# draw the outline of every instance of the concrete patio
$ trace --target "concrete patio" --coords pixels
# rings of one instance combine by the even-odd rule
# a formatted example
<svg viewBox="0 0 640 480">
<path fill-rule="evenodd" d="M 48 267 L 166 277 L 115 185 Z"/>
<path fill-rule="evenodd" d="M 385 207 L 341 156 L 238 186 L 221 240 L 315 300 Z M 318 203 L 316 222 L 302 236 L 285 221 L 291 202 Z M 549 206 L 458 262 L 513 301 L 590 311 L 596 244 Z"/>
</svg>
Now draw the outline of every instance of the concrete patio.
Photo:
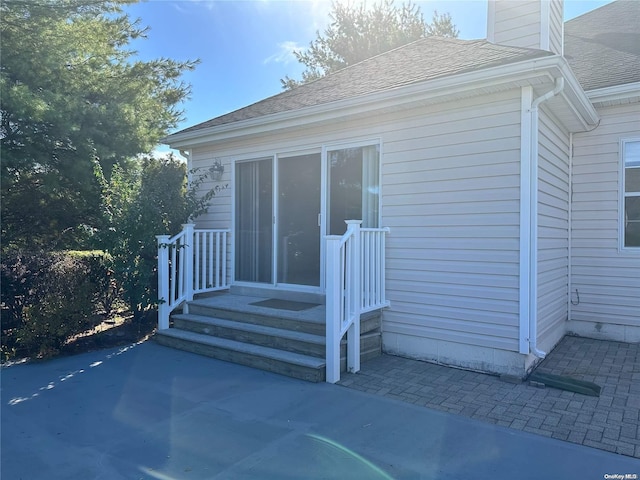
<svg viewBox="0 0 640 480">
<path fill-rule="evenodd" d="M 2 370 L 2 429 L 1 474 L 4 479 L 106 479 L 307 478 L 423 478 L 528 479 L 551 478 L 603 479 L 608 474 L 640 474 L 640 460 L 626 456 L 477 420 L 326 383 L 314 384 L 207 358 L 148 342 L 121 349 L 96 352 L 44 362 L 7 367 Z M 413 376 L 429 365 L 405 360 L 412 364 Z M 372 379 L 370 367 L 352 379 Z M 394 359 L 382 357 L 377 366 Z"/>
</svg>

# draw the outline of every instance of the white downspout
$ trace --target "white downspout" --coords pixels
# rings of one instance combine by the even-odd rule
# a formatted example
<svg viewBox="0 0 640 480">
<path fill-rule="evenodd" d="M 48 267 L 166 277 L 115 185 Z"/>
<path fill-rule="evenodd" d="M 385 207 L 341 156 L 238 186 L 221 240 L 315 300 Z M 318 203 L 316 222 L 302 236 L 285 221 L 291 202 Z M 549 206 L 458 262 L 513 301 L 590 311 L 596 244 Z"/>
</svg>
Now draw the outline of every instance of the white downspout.
<svg viewBox="0 0 640 480">
<path fill-rule="evenodd" d="M 569 186 L 568 209 L 568 283 L 567 316 L 567 321 L 571 321 L 572 315 L 572 239 L 573 215 L 572 216 L 573 189 L 573 132 L 569 132 Z"/>
<path fill-rule="evenodd" d="M 546 353 L 537 348 L 537 315 L 538 303 L 537 299 L 538 291 L 537 287 L 538 281 L 538 166 L 539 120 L 539 107 L 542 103 L 559 94 L 564 88 L 564 78 L 556 78 L 554 89 L 535 99 L 531 105 L 530 163 L 529 161 L 531 186 L 530 191 L 530 236 L 529 273 L 530 277 L 529 308 L 529 347 L 532 354 L 539 358 L 545 358 Z"/>
<path fill-rule="evenodd" d="M 184 157 L 186 159 L 187 167 L 187 184 L 190 186 L 192 182 L 192 174 L 191 169 L 192 171 L 191 158 L 191 150 L 179 150 L 180 155 Z"/>
</svg>

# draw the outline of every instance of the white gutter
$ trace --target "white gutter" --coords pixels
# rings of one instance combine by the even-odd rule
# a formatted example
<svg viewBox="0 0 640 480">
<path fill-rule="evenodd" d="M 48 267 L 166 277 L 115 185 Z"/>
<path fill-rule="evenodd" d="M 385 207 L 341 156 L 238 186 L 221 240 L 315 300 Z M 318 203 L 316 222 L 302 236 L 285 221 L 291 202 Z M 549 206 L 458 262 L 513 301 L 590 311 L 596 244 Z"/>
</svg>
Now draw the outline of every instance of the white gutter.
<svg viewBox="0 0 640 480">
<path fill-rule="evenodd" d="M 539 106 L 546 101 L 562 92 L 564 88 L 564 77 L 556 78 L 554 89 L 540 96 L 533 101 L 529 110 L 530 120 L 530 133 L 529 137 L 530 145 L 528 150 L 530 155 L 528 164 L 530 185 L 528 202 L 529 206 L 529 263 L 528 267 L 529 281 L 528 303 L 529 351 L 538 358 L 545 358 L 546 353 L 537 348 L 537 329 L 538 291 L 537 286 L 538 280 L 538 163 L 539 129 Z"/>
</svg>

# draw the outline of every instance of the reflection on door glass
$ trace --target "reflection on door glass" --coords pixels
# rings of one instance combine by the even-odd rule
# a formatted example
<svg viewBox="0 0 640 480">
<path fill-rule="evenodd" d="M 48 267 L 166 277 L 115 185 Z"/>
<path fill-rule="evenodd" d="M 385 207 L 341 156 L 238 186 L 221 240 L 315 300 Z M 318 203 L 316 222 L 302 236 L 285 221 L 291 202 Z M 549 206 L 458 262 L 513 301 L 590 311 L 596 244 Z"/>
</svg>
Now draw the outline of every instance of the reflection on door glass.
<svg viewBox="0 0 640 480">
<path fill-rule="evenodd" d="M 239 281 L 272 283 L 272 196 L 273 192 L 272 169 L 272 159 L 238 163 L 236 167 L 236 193 L 235 278 Z"/>
<path fill-rule="evenodd" d="M 320 281 L 320 233 L 318 223 L 318 215 L 320 211 L 320 193 L 321 159 L 320 153 L 302 156 L 279 158 L 278 163 L 278 283 L 318 286 Z"/>
<path fill-rule="evenodd" d="M 374 228 L 378 226 L 379 208 L 379 145 L 328 151 L 329 174 L 328 178 L 329 188 L 328 203 L 328 234 L 333 235 L 342 235 L 346 230 L 345 220 L 362 220 L 362 226 Z"/>
</svg>

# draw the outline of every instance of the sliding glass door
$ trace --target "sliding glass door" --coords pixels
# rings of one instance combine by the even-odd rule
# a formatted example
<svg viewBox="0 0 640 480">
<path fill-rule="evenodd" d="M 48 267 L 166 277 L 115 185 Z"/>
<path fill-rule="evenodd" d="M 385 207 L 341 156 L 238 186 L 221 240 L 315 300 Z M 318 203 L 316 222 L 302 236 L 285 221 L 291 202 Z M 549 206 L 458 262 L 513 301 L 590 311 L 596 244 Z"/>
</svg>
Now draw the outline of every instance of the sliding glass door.
<svg viewBox="0 0 640 480">
<path fill-rule="evenodd" d="M 346 229 L 345 220 L 362 220 L 362 227 L 377 227 L 379 222 L 379 204 L 380 146 L 367 144 L 361 146 L 326 148 L 324 158 L 321 153 L 290 155 L 277 155 L 271 158 L 239 162 L 235 165 L 235 281 L 267 284 L 317 288 L 322 286 L 322 238 L 323 234 L 342 235 Z"/>
<path fill-rule="evenodd" d="M 289 284 L 313 286 L 320 286 L 320 237 L 319 216 L 321 209 L 321 154 L 315 154 L 278 158 L 278 198 L 277 231 L 278 271 L 277 280 L 278 284 Z"/>
<path fill-rule="evenodd" d="M 318 221 L 321 207 L 321 155 L 317 153 L 287 157 L 240 162 L 236 163 L 236 207 L 235 280 L 243 282 L 296 285 L 318 287 L 320 283 L 320 229 Z"/>
<path fill-rule="evenodd" d="M 272 283 L 273 250 L 273 159 L 260 160 L 236 163 L 236 196 L 235 275 L 236 281 L 264 283 Z"/>
</svg>

